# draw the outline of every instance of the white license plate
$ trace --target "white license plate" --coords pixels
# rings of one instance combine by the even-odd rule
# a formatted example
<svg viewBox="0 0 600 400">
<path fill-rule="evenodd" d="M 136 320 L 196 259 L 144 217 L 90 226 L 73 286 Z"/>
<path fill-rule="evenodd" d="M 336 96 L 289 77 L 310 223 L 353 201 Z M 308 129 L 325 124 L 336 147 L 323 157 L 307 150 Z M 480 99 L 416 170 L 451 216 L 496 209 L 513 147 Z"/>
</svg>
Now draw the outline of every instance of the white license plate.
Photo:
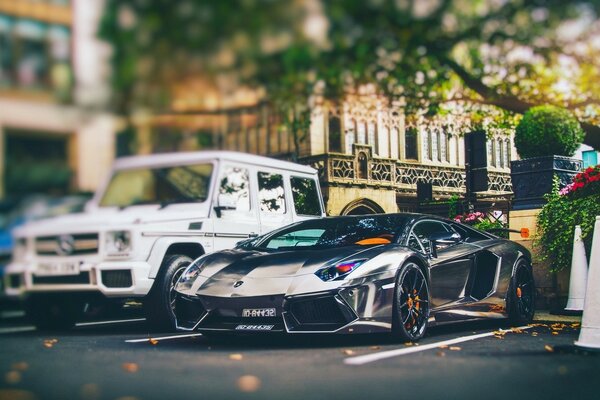
<svg viewBox="0 0 600 400">
<path fill-rule="evenodd" d="M 243 309 L 242 313 L 242 317 L 275 317 L 276 315 L 276 309 L 274 308 L 261 308 L 257 309 Z"/>
<path fill-rule="evenodd" d="M 59 263 L 40 263 L 37 268 L 36 275 L 40 276 L 61 275 L 78 275 L 80 272 L 78 263 L 68 262 L 61 262 Z"/>
</svg>

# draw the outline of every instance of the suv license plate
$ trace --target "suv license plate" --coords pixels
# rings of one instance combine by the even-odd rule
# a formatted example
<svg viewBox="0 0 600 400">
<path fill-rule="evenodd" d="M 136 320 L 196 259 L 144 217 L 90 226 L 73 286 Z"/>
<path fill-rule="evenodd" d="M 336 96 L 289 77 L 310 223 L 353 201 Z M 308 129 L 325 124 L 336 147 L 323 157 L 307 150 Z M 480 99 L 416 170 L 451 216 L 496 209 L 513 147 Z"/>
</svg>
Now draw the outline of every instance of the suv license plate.
<svg viewBox="0 0 600 400">
<path fill-rule="evenodd" d="M 260 308 L 256 309 L 243 309 L 242 313 L 242 317 L 275 317 L 276 315 L 276 309 L 274 308 Z"/>
<path fill-rule="evenodd" d="M 61 263 L 40 263 L 37 268 L 36 275 L 41 276 L 64 275 L 78 275 L 80 272 L 78 263 L 68 262 L 63 262 Z"/>
</svg>

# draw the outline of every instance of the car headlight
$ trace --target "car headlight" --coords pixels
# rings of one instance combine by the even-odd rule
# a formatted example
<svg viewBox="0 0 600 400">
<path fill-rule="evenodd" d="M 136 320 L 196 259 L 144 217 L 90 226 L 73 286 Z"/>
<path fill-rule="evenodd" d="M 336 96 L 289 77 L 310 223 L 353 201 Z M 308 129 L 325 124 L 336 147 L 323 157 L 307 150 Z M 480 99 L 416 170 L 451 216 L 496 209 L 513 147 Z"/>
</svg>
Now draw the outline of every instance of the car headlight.
<svg viewBox="0 0 600 400">
<path fill-rule="evenodd" d="M 131 232 L 129 231 L 110 231 L 106 233 L 106 253 L 110 255 L 122 255 L 128 253 L 132 249 Z"/>
<path fill-rule="evenodd" d="M 326 267 L 319 270 L 314 273 L 322 280 L 327 282 L 330 281 L 339 280 L 344 278 L 361 265 L 368 260 L 366 259 L 362 259 L 358 260 L 352 260 L 339 262 L 331 266 Z"/>
<path fill-rule="evenodd" d="M 205 264 L 205 258 L 201 257 L 192 262 L 182 274 L 176 284 L 176 290 L 183 291 L 190 290 L 196 280 L 204 268 Z"/>
</svg>

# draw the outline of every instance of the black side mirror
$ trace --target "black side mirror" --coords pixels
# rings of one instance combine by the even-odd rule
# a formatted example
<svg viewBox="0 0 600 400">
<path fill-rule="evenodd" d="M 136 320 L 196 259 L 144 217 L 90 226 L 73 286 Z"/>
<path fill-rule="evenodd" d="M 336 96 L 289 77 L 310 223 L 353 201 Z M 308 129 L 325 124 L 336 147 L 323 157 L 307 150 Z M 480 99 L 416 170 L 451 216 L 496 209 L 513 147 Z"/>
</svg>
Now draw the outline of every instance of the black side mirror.
<svg viewBox="0 0 600 400">
<path fill-rule="evenodd" d="M 437 247 L 439 244 L 446 245 L 450 245 L 455 244 L 461 241 L 461 235 L 455 232 L 449 232 L 438 232 L 431 234 L 428 238 L 431 243 L 431 257 L 437 257 Z"/>
</svg>

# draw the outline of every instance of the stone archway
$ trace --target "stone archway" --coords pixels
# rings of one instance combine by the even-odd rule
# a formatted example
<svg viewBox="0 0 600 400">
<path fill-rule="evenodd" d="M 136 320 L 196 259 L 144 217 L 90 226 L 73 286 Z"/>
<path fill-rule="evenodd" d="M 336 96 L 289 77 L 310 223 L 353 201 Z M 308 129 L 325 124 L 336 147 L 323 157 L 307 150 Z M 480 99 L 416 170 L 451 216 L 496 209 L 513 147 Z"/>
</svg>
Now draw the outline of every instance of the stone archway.
<svg viewBox="0 0 600 400">
<path fill-rule="evenodd" d="M 363 199 L 358 199 L 346 205 L 342 210 L 341 215 L 357 215 L 380 214 L 385 213 L 384 209 L 372 200 L 365 198 L 361 198 Z"/>
</svg>

